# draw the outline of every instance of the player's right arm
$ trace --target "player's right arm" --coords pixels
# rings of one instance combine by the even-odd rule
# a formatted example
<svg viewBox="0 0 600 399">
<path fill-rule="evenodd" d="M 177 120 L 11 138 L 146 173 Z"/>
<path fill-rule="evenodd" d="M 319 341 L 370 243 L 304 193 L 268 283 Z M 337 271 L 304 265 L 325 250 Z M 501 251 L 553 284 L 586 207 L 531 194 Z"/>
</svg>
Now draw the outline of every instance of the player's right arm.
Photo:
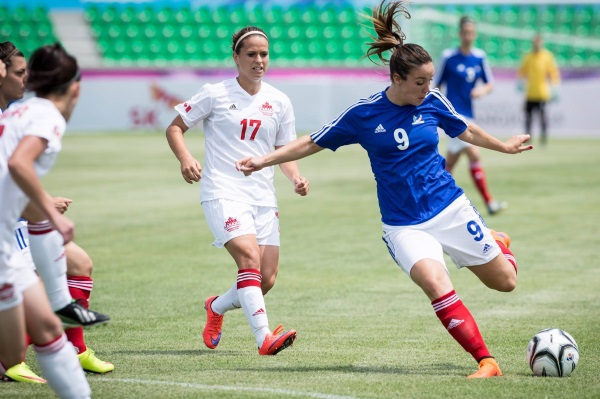
<svg viewBox="0 0 600 399">
<path fill-rule="evenodd" d="M 260 170 L 266 167 L 297 160 L 316 153 L 324 149 L 316 144 L 308 134 L 293 141 L 262 157 L 246 157 L 236 162 L 236 168 L 241 171 L 247 176 L 251 174 L 252 172 Z"/>
<path fill-rule="evenodd" d="M 198 160 L 195 159 L 189 151 L 185 143 L 184 134 L 188 129 L 181 116 L 179 115 L 171 122 L 166 131 L 167 140 L 171 149 L 176 157 L 179 161 L 181 166 L 181 173 L 185 181 L 190 184 L 197 182 L 201 179 L 201 166 Z"/>
</svg>

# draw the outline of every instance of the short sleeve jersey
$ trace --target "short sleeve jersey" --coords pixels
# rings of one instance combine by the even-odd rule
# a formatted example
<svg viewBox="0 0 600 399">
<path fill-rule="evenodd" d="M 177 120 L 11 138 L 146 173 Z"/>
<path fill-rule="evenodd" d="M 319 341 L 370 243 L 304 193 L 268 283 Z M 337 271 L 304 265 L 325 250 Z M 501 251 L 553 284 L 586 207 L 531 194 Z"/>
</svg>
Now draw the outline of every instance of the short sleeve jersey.
<svg viewBox="0 0 600 399">
<path fill-rule="evenodd" d="M 464 54 L 458 49 L 449 49 L 444 51 L 434 77 L 434 88 L 446 84 L 446 95 L 455 108 L 458 113 L 469 118 L 474 118 L 472 105 L 471 92 L 479 80 L 485 83 L 493 83 L 493 76 L 487 60 L 486 53 L 482 50 L 474 47 L 468 55 Z"/>
<path fill-rule="evenodd" d="M 270 152 L 277 146 L 284 145 L 296 139 L 295 119 L 291 102 L 287 96 L 267 83 L 262 82 L 260 91 L 254 95 L 248 94 L 239 84 L 235 78 L 215 84 L 208 84 L 202 87 L 198 93 L 189 100 L 175 107 L 186 125 L 191 127 L 202 121 L 205 135 L 205 159 L 202 172 L 201 189 L 201 202 L 216 199 L 227 199 L 260 206 L 277 206 L 273 179 L 274 175 L 274 167 L 269 167 L 247 176 L 236 169 L 235 162 L 245 156 L 261 156 Z"/>
<path fill-rule="evenodd" d="M 0 210 L 0 252 L 6 254 L 14 251 L 15 247 L 14 240 L 14 228 L 28 202 L 28 198 L 17 185 L 8 171 L 8 161 L 22 139 L 27 136 L 35 136 L 47 140 L 47 148 L 34 162 L 35 170 L 39 178 L 44 176 L 51 170 L 62 147 L 62 140 L 66 127 L 66 120 L 50 100 L 34 97 L 5 111 L 0 117 Z"/>
<path fill-rule="evenodd" d="M 377 93 L 366 99 L 362 99 L 348 108 L 333 121 L 310 136 L 317 145 L 334 150 L 344 145 L 359 144 L 367 151 L 377 186 L 377 195 L 383 223 L 394 226 L 414 225 L 428 221 L 439 213 L 463 193 L 462 189 L 457 186 L 452 176 L 445 169 L 445 160 L 438 152 L 439 140 L 437 126 L 441 127 L 451 137 L 456 137 L 466 130 L 468 124 L 454 109 L 447 99 L 437 90 L 431 90 L 419 106 L 408 105 L 399 107 L 388 99 L 385 91 Z"/>
</svg>

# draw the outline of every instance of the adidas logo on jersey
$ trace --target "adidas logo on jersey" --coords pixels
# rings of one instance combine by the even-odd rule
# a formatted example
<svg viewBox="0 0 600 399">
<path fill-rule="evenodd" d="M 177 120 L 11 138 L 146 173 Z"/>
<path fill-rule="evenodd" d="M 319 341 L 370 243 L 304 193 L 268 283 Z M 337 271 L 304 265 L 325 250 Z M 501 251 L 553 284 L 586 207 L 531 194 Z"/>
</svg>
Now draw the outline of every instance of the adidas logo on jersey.
<svg viewBox="0 0 600 399">
<path fill-rule="evenodd" d="M 374 133 L 385 133 L 386 131 L 386 130 L 380 123 L 375 130 Z"/>
<path fill-rule="evenodd" d="M 463 323 L 464 323 L 464 320 L 451 319 L 451 320 L 447 327 L 447 330 L 450 330 L 456 327 L 457 327 Z"/>
<path fill-rule="evenodd" d="M 232 105 L 229 107 L 229 110 L 238 110 L 238 109 L 235 103 L 234 104 L 230 104 Z"/>
<path fill-rule="evenodd" d="M 483 250 L 483 254 L 487 254 L 493 247 L 490 245 L 486 243 L 484 246 Z"/>
</svg>

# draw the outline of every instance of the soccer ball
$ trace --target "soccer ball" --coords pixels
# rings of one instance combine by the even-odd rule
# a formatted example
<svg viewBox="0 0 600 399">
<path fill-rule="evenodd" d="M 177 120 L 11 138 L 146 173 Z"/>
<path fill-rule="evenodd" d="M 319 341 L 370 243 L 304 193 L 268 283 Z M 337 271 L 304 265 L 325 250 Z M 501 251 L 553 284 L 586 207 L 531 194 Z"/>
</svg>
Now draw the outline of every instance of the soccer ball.
<svg viewBox="0 0 600 399">
<path fill-rule="evenodd" d="M 528 345 L 527 350 L 527 361 L 535 376 L 564 377 L 569 376 L 576 367 L 579 357 L 578 346 L 572 336 L 563 330 L 556 328 L 549 328 L 541 331 L 532 337 Z"/>
</svg>

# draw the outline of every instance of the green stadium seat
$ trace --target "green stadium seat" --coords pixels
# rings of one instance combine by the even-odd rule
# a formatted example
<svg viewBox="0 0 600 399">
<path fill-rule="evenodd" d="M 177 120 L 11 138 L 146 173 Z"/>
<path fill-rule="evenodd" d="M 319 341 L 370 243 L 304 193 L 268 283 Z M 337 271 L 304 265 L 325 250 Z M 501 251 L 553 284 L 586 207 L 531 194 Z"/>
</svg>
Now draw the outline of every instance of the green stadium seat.
<svg viewBox="0 0 600 399">
<path fill-rule="evenodd" d="M 259 4 L 254 7 L 248 11 L 247 16 L 247 20 L 249 25 L 257 26 L 258 25 L 262 24 L 265 20 L 265 12 L 263 6 Z"/>
<path fill-rule="evenodd" d="M 204 24 L 210 21 L 211 21 L 211 11 L 209 7 L 207 6 L 202 6 L 198 8 L 193 12 L 193 21 L 198 24 Z"/>
<path fill-rule="evenodd" d="M 264 15 L 264 22 L 269 25 L 282 23 L 282 20 L 283 10 L 281 6 L 277 5 L 274 5 L 265 10 Z"/>
</svg>

